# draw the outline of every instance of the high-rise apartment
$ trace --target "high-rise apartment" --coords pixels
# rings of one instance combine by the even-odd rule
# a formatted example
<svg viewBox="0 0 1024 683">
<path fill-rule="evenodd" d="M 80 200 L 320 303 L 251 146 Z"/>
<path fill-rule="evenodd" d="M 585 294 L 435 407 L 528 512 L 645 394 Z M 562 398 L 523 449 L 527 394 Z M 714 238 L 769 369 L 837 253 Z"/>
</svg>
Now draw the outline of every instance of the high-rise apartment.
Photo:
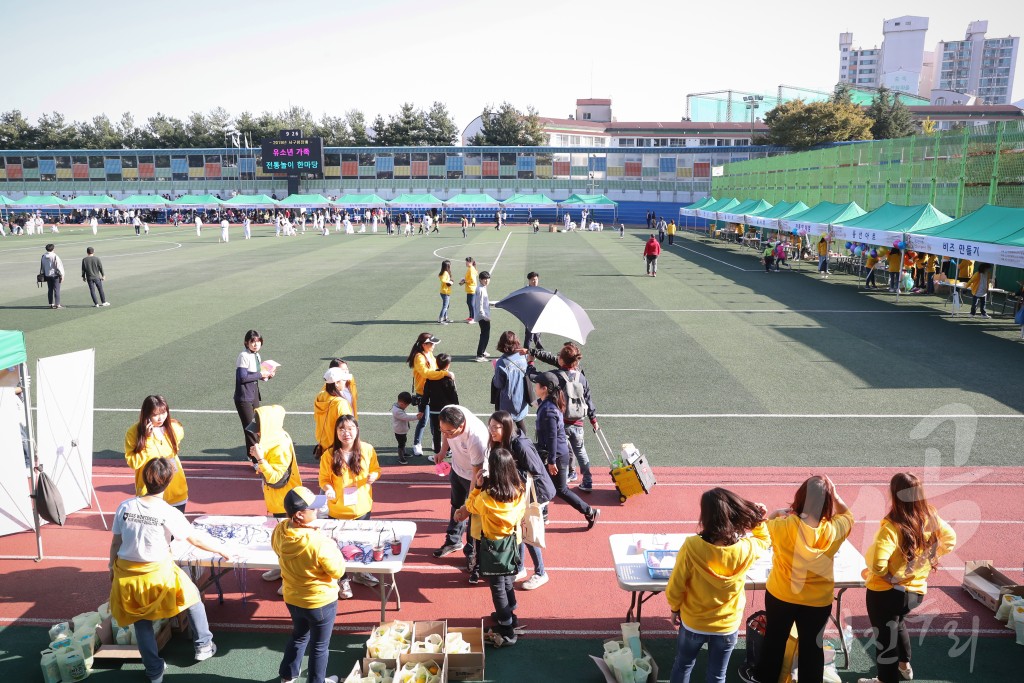
<svg viewBox="0 0 1024 683">
<path fill-rule="evenodd" d="M 948 42 L 939 42 L 936 51 L 936 88 L 974 94 L 988 104 L 1009 104 L 1012 91 L 1019 37 L 987 38 L 988 21 L 974 21 L 969 24 L 964 40 Z"/>
<path fill-rule="evenodd" d="M 883 85 L 893 90 L 918 94 L 921 83 L 924 58 L 925 35 L 928 28 L 929 18 L 914 16 L 903 16 L 893 19 L 885 20 L 883 24 L 883 40 L 881 48 L 875 47 L 869 49 L 853 48 L 853 33 L 840 33 L 840 67 L 839 80 L 860 87 L 876 88 Z"/>
</svg>

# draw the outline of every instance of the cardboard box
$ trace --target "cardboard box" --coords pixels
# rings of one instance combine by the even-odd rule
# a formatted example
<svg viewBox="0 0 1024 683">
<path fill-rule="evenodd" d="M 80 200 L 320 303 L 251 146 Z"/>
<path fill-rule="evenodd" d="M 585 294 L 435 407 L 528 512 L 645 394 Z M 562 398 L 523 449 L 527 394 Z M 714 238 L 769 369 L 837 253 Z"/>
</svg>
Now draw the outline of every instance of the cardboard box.
<svg viewBox="0 0 1024 683">
<path fill-rule="evenodd" d="M 485 648 L 483 638 L 483 621 L 481 620 L 480 626 L 466 627 L 448 627 L 448 633 L 460 633 L 464 641 L 470 644 L 470 653 L 460 654 L 447 653 L 447 671 L 448 679 L 452 681 L 481 681 L 485 679 Z"/>
<path fill-rule="evenodd" d="M 991 560 L 967 561 L 962 586 L 973 597 L 994 612 L 998 607 L 1001 596 L 1005 594 L 1010 594 L 1024 597 L 1024 586 L 1018 585 L 1011 579 L 995 569 Z"/>
<path fill-rule="evenodd" d="M 428 636 L 435 635 L 440 636 L 441 646 L 441 654 L 443 654 L 443 648 L 446 634 L 447 622 L 443 620 L 438 621 L 419 621 L 413 622 L 413 635 L 412 642 L 415 647 L 415 643 L 423 643 Z"/>
<path fill-rule="evenodd" d="M 421 653 L 416 654 L 404 654 L 399 657 L 399 669 L 410 663 L 425 663 L 433 661 L 439 668 L 440 683 L 448 683 L 447 659 L 445 654 Z"/>
<path fill-rule="evenodd" d="M 604 676 L 606 683 L 617 683 L 614 674 L 604 661 L 602 657 L 591 655 L 591 658 Z M 650 658 L 652 669 L 647 679 L 647 683 L 657 683 L 659 674 L 657 663 L 647 650 L 642 650 L 643 654 Z M 605 643 L 614 642 L 623 643 L 618 639 L 610 639 L 605 641 Z"/>
<path fill-rule="evenodd" d="M 97 646 L 94 657 L 98 660 L 141 660 L 141 655 L 137 645 L 118 645 L 114 635 L 110 616 L 102 620 L 97 631 Z M 158 650 L 162 650 L 172 636 L 172 625 L 181 631 L 180 623 L 181 615 L 165 621 L 159 631 L 155 634 Z"/>
</svg>

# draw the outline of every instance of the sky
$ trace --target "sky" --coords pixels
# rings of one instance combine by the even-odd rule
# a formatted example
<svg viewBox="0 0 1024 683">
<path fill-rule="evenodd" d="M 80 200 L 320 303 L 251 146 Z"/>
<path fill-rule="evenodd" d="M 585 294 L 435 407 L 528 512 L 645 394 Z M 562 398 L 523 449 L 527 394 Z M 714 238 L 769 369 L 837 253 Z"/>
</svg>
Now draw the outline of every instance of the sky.
<svg viewBox="0 0 1024 683">
<path fill-rule="evenodd" d="M 168 3 L 108 0 L 92 3 L 57 0 L 35 3 L 0 0 L 6 34 L 14 39 L 6 59 L 0 111 L 19 109 L 33 122 L 42 113 L 58 111 L 74 121 L 105 114 L 115 121 L 128 110 L 139 124 L 157 112 L 180 117 L 221 106 L 232 113 L 278 111 L 297 104 L 319 115 L 339 115 L 355 107 L 368 118 L 396 113 L 404 101 L 426 110 L 435 100 L 444 102 L 461 130 L 486 106 L 508 101 L 522 110 L 532 105 L 540 115 L 563 118 L 573 113 L 577 97 L 610 97 L 618 121 L 677 121 L 685 114 L 686 93 L 731 89 L 774 94 L 780 84 L 830 91 L 838 78 L 838 34 L 853 31 L 855 48 L 881 45 L 883 20 L 906 14 L 930 17 L 925 49 L 931 50 L 939 40 L 960 40 L 971 20 L 988 19 L 990 38 L 1024 34 L 1024 11 L 1012 0 L 899 2 L 873 0 L 834 4 L 811 0 L 700 2 L 689 0 L 519 0 L 515 2 L 451 0 L 291 0 L 287 2 L 260 0 L 178 0 Z M 1024 67 L 1019 53 L 1012 102 L 1024 98 Z"/>
</svg>

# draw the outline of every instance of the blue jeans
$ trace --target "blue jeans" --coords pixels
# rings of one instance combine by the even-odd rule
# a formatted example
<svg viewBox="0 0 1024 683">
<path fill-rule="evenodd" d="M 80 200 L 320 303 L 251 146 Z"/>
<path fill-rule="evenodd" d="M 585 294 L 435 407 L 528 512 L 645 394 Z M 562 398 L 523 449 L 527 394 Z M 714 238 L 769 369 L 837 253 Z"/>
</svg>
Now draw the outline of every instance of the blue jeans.
<svg viewBox="0 0 1024 683">
<path fill-rule="evenodd" d="M 525 556 L 524 547 L 529 553 L 534 565 L 535 573 L 541 575 L 545 574 L 545 568 L 541 549 L 525 542 L 520 544 L 519 552 L 521 560 L 520 569 L 525 568 L 524 561 Z"/>
<path fill-rule="evenodd" d="M 148 620 L 140 620 L 135 623 L 136 638 L 146 674 L 149 679 L 157 678 L 164 671 L 164 660 L 160 657 L 153 627 L 153 622 Z M 190 634 L 196 650 L 208 646 L 212 641 L 212 635 L 210 631 L 204 605 L 201 600 L 187 610 Z"/>
<path fill-rule="evenodd" d="M 423 417 L 418 421 L 414 430 L 413 441 L 414 446 L 421 444 L 422 435 L 426 425 L 430 419 L 431 415 L 429 407 L 428 405 L 423 411 Z M 419 394 L 414 397 L 414 404 L 418 404 Z"/>
<path fill-rule="evenodd" d="M 684 626 L 680 626 L 677 644 L 677 651 L 670 678 L 670 683 L 689 683 L 697 655 L 706 642 L 708 649 L 708 662 L 706 672 L 706 683 L 725 683 L 726 673 L 731 653 L 736 644 L 738 632 L 725 635 L 711 635 L 695 633 Z"/>
<path fill-rule="evenodd" d="M 446 294 L 440 294 L 442 302 L 442 306 L 441 310 L 439 314 L 439 322 L 447 319 L 449 307 L 450 299 L 450 295 Z"/>
<path fill-rule="evenodd" d="M 488 577 L 489 581 L 493 605 L 495 609 L 497 620 L 500 625 L 508 626 L 513 623 L 514 612 L 517 607 L 514 585 L 514 576 L 510 575 Z"/>
<path fill-rule="evenodd" d="M 284 657 L 279 668 L 279 674 L 282 679 L 291 680 L 299 676 L 303 656 L 312 636 L 312 647 L 309 655 L 308 668 L 308 683 L 324 683 L 327 668 L 330 639 L 337 612 L 337 599 L 319 608 L 308 609 L 286 604 L 292 619 L 293 627 L 291 637 L 284 651 Z"/>
<path fill-rule="evenodd" d="M 571 451 L 577 460 L 579 471 L 583 474 L 583 479 L 582 483 L 587 486 L 592 486 L 592 477 L 590 469 L 590 461 L 584 445 L 584 430 L 582 425 L 565 425 L 565 429 L 567 440 Z"/>
<path fill-rule="evenodd" d="M 467 293 L 466 296 L 467 305 L 469 312 L 468 319 L 475 319 L 475 293 Z"/>
<path fill-rule="evenodd" d="M 455 545 L 464 542 L 463 552 L 467 557 L 473 554 L 474 548 L 472 541 L 466 533 L 469 527 L 468 520 L 457 522 L 454 517 L 455 512 L 464 505 L 473 486 L 471 482 L 457 474 L 454 468 L 449 473 L 451 491 L 450 496 L 450 517 L 446 532 L 446 545 Z M 466 536 L 465 541 L 462 539 Z"/>
</svg>

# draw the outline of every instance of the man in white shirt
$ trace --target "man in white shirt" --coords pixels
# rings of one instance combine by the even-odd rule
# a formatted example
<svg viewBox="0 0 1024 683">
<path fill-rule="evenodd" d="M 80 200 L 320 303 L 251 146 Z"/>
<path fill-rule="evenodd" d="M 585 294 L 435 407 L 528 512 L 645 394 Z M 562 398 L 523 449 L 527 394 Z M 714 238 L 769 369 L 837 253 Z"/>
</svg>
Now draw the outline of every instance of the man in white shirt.
<svg viewBox="0 0 1024 683">
<path fill-rule="evenodd" d="M 222 217 L 222 219 L 220 223 L 221 231 L 219 242 L 228 243 L 229 241 L 229 223 L 226 217 Z"/>
<path fill-rule="evenodd" d="M 197 238 L 201 236 L 202 221 L 198 213 L 195 216 L 195 222 Z"/>
<path fill-rule="evenodd" d="M 90 219 L 90 225 L 93 235 L 97 235 L 98 231 L 98 220 L 94 214 Z"/>
<path fill-rule="evenodd" d="M 434 557 L 441 558 L 462 549 L 467 558 L 472 557 L 472 543 L 463 543 L 463 536 L 468 530 L 468 523 L 455 521 L 454 512 L 462 507 L 475 484 L 477 474 L 484 470 L 490 442 L 487 426 L 467 408 L 459 405 L 448 405 L 440 411 L 439 421 L 442 438 L 440 452 L 434 456 L 436 465 L 442 463 L 449 448 L 452 454 L 451 471 L 449 475 L 451 490 L 451 503 L 450 516 L 444 545 L 433 553 Z"/>
</svg>

